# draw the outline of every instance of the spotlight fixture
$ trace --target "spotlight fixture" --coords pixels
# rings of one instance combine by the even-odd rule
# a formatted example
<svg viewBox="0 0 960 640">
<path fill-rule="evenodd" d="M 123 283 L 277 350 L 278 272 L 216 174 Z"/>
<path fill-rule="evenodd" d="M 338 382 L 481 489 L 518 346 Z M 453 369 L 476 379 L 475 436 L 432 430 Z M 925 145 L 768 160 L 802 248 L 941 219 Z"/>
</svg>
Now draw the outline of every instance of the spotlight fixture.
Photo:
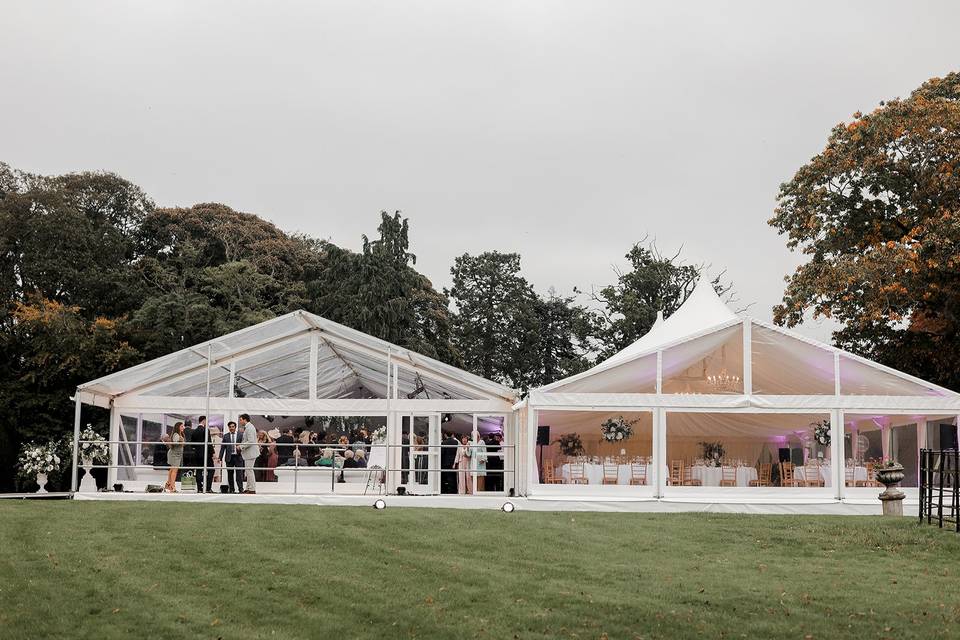
<svg viewBox="0 0 960 640">
<path fill-rule="evenodd" d="M 234 394 L 233 394 L 235 398 L 243 398 L 247 395 L 246 394 L 241 388 L 238 383 L 235 383 L 234 386 Z"/>
<path fill-rule="evenodd" d="M 507 513 L 511 513 L 515 511 L 515 507 L 513 503 L 508 501 L 503 504 L 501 508 L 503 512 Z"/>
<path fill-rule="evenodd" d="M 452 415 L 448 413 L 443 413 L 441 419 L 441 423 L 446 423 L 451 421 L 452 419 Z"/>
<path fill-rule="evenodd" d="M 386 504 L 384 500 L 382 499 L 378 499 L 373 503 L 373 507 L 377 510 L 382 510 L 386 508 Z"/>
</svg>

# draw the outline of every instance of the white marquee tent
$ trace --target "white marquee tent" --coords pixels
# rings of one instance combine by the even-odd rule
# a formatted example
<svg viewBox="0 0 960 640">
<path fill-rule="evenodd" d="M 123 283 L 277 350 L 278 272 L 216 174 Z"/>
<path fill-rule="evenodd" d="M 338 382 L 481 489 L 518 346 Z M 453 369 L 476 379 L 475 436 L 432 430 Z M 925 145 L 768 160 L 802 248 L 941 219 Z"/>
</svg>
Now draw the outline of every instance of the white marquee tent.
<svg viewBox="0 0 960 640">
<path fill-rule="evenodd" d="M 854 455 L 850 448 L 868 440 L 877 442 L 884 456 L 895 457 L 890 435 L 904 425 L 914 425 L 915 442 L 898 449 L 902 457 L 927 445 L 926 424 L 955 422 L 960 409 L 960 394 L 774 325 L 734 313 L 720 299 L 704 277 L 683 305 L 665 321 L 660 317 L 650 331 L 633 344 L 589 370 L 531 391 L 518 408 L 523 415 L 526 448 L 530 462 L 521 489 L 532 495 L 626 495 L 662 498 L 733 494 L 778 499 L 788 495 L 778 488 L 722 491 L 708 487 L 673 487 L 666 466 L 677 458 L 693 458 L 703 440 L 721 440 L 751 465 L 796 441 L 802 447 L 814 421 L 828 419 L 832 438 L 825 460 L 843 460 Z M 537 426 L 550 425 L 552 437 L 577 432 L 591 451 L 598 454 L 638 453 L 653 460 L 644 486 L 616 486 L 540 484 L 535 443 Z M 876 496 L 876 491 L 844 486 L 844 464 L 828 465 L 825 486 L 788 494 L 794 497 L 841 499 L 858 494 Z M 626 414 L 636 425 L 627 450 L 597 444 L 601 420 Z M 915 467 L 915 459 L 903 460 L 905 468 Z"/>
<path fill-rule="evenodd" d="M 296 311 L 78 386 L 76 397 L 75 434 L 80 430 L 82 404 L 110 409 L 111 483 L 117 480 L 136 480 L 138 471 L 151 477 L 147 465 L 139 464 L 138 448 L 152 444 L 143 434 L 142 424 L 146 419 L 162 423 L 165 417 L 211 416 L 211 423 L 219 426 L 243 413 L 268 417 L 272 426 L 306 416 L 360 416 L 376 418 L 387 426 L 387 442 L 392 448 L 386 471 L 401 469 L 401 431 L 423 423 L 432 447 L 439 447 L 441 428 L 470 434 L 473 429 L 484 432 L 484 425 L 493 424 L 505 434 L 505 462 L 512 466 L 515 431 L 511 409 L 517 398 L 513 390 L 475 375 L 304 311 Z M 431 449 L 431 467 L 439 465 L 439 448 Z M 394 488 L 402 482 L 399 473 L 386 484 Z"/>
</svg>

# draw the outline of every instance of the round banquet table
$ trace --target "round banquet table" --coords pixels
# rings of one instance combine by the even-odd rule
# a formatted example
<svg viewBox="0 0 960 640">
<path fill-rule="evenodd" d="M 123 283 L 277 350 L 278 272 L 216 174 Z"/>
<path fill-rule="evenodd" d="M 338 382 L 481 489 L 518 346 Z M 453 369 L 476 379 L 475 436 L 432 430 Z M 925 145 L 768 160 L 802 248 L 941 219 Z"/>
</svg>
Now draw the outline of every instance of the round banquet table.
<svg viewBox="0 0 960 640">
<path fill-rule="evenodd" d="M 806 481 L 815 477 L 817 469 L 817 465 L 811 465 L 807 466 L 796 466 L 794 469 L 794 478 Z M 819 465 L 820 474 L 825 486 L 832 486 L 832 466 L 828 464 Z M 860 466 L 854 467 L 854 482 L 865 482 L 868 478 L 866 467 Z"/>
<path fill-rule="evenodd" d="M 599 485 L 603 483 L 603 465 L 594 463 L 583 463 L 584 475 L 587 479 L 589 484 L 597 484 Z M 617 485 L 629 485 L 631 477 L 631 464 L 618 464 Z M 561 475 L 565 482 L 570 482 L 570 464 L 568 463 L 561 466 Z M 662 469 L 665 478 L 669 478 L 669 471 L 665 464 Z M 650 474 L 652 469 L 647 468 L 647 484 L 651 484 L 651 478 Z M 651 465 L 644 465 L 648 467 Z"/>
<path fill-rule="evenodd" d="M 699 465 L 694 465 L 690 467 L 691 471 L 691 478 L 700 480 L 702 486 L 720 486 L 722 476 L 723 468 L 719 467 L 710 467 Z M 742 466 L 736 468 L 736 486 L 741 487 L 748 487 L 751 481 L 755 481 L 759 478 L 755 467 Z"/>
</svg>

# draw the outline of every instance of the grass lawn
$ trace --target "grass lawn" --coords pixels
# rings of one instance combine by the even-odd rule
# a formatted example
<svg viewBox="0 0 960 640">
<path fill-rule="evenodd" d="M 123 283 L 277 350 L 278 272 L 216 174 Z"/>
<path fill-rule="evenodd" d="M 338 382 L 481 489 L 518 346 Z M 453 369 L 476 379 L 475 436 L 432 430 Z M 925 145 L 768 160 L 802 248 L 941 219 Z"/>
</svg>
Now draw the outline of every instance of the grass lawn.
<svg viewBox="0 0 960 640">
<path fill-rule="evenodd" d="M 110 503 L 59 501 L 0 501 L 0 638 L 405 638 L 409 637 L 486 638 L 960 638 L 960 536 L 906 519 L 840 517 L 501 512 L 393 508 L 380 512 L 367 508 L 166 503 Z"/>
</svg>

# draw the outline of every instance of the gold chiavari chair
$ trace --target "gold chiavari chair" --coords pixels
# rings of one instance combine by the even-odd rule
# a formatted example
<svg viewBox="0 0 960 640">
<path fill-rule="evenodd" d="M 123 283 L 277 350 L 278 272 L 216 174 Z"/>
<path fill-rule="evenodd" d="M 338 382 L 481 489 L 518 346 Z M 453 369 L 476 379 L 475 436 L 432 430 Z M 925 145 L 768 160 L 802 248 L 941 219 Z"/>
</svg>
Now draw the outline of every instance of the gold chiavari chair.
<svg viewBox="0 0 960 640">
<path fill-rule="evenodd" d="M 647 485 L 647 467 L 646 463 L 636 462 L 631 462 L 631 472 L 630 485 Z"/>
<path fill-rule="evenodd" d="M 749 482 L 749 486 L 758 486 L 767 487 L 772 485 L 772 463 L 762 463 L 759 465 L 758 478 Z"/>
<path fill-rule="evenodd" d="M 605 461 L 603 464 L 603 475 L 602 484 L 606 485 L 610 484 L 615 485 L 618 483 L 619 465 L 615 458 L 613 461 Z"/>
<path fill-rule="evenodd" d="M 584 462 L 575 462 L 569 464 L 569 484 L 589 484 L 589 481 L 585 473 Z"/>
<path fill-rule="evenodd" d="M 670 467 L 669 481 L 671 486 L 682 486 L 683 482 L 683 470 L 684 466 L 682 460 L 671 460 Z"/>
<path fill-rule="evenodd" d="M 702 486 L 702 480 L 693 478 L 692 471 L 693 471 L 691 466 L 682 463 L 683 481 L 684 486 Z"/>
<path fill-rule="evenodd" d="M 553 461 L 548 459 L 544 463 L 544 484 L 563 484 L 563 478 L 556 475 Z"/>
<path fill-rule="evenodd" d="M 794 476 L 795 469 L 793 462 L 780 462 L 780 476 L 781 486 L 787 487 L 785 486 L 800 487 L 805 486 L 805 480 L 798 478 Z"/>
<path fill-rule="evenodd" d="M 866 465 L 867 479 L 855 483 L 855 486 L 864 487 L 879 487 L 883 485 L 876 480 L 876 474 L 874 464 L 873 462 L 867 462 Z"/>
<path fill-rule="evenodd" d="M 844 470 L 845 484 L 848 487 L 855 486 L 855 467 L 850 465 L 846 465 Z"/>
<path fill-rule="evenodd" d="M 804 468 L 805 482 L 805 486 L 810 487 L 824 487 L 825 483 L 821 471 L 821 466 L 819 460 L 809 460 Z"/>
<path fill-rule="evenodd" d="M 720 486 L 734 487 L 737 486 L 736 467 L 732 466 L 723 466 L 721 469 L 721 479 Z"/>
</svg>

